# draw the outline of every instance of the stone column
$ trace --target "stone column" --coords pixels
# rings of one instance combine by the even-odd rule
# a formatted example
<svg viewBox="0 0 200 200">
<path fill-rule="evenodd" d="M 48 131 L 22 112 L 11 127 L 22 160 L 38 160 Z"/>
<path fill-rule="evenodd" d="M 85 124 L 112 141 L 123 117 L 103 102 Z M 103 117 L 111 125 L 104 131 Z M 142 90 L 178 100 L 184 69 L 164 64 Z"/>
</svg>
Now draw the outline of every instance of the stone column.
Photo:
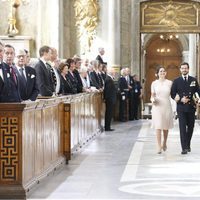
<svg viewBox="0 0 200 200">
<path fill-rule="evenodd" d="M 182 57 L 183 55 L 182 60 L 182 62 L 188 62 L 189 64 L 189 51 L 182 51 Z"/>
<path fill-rule="evenodd" d="M 109 0 L 109 7 L 108 5 L 109 12 L 108 16 L 109 15 L 108 19 L 109 19 L 108 29 L 109 29 L 108 35 L 109 41 L 108 39 L 109 47 L 109 52 L 108 59 L 109 57 L 108 65 L 110 66 L 119 68 L 120 66 L 120 0 Z"/>
<path fill-rule="evenodd" d="M 37 13 L 37 22 L 36 20 L 37 26 L 37 31 L 36 42 L 37 40 L 36 46 L 37 56 L 41 46 L 46 45 L 59 49 L 59 6 L 57 2 L 58 1 L 50 0 L 45 0 L 41 1 L 38 1 L 38 10 L 36 11 Z"/>
<path fill-rule="evenodd" d="M 190 75 L 195 76 L 196 76 L 196 70 L 197 72 L 196 67 L 196 45 L 197 47 L 196 38 L 196 34 L 189 34 L 189 60 L 188 60 L 190 67 Z"/>
<path fill-rule="evenodd" d="M 64 19 L 63 15 L 64 11 L 63 4 L 63 0 L 60 0 L 59 3 L 59 35 L 58 39 L 59 37 L 59 41 L 58 43 L 59 47 L 58 52 L 59 50 L 59 56 L 60 58 L 64 58 L 64 46 L 63 48 L 64 40 Z"/>
<path fill-rule="evenodd" d="M 132 0 L 132 4 L 131 23 L 131 59 L 131 72 L 140 75 L 140 39 L 140 4 L 140 0 Z"/>
</svg>

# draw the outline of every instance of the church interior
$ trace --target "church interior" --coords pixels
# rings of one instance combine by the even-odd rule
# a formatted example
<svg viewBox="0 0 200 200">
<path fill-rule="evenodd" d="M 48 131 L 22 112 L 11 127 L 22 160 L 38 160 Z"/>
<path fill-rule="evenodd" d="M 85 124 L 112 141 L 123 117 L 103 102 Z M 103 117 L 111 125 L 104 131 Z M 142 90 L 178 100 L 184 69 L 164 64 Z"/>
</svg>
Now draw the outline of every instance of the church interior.
<svg viewBox="0 0 200 200">
<path fill-rule="evenodd" d="M 29 52 L 30 59 L 28 66 L 35 69 L 37 78 L 38 68 L 37 64 L 42 55 L 42 47 L 56 51 L 58 64 L 65 63 L 62 67 L 68 66 L 68 73 L 70 72 L 71 62 L 76 64 L 76 58 L 80 64 L 77 73 L 85 74 L 82 80 L 82 87 L 86 87 L 80 92 L 68 92 L 60 94 L 56 92 L 57 85 L 51 95 L 42 94 L 39 87 L 39 94 L 35 100 L 27 100 L 12 102 L 1 101 L 1 94 L 3 90 L 0 83 L 0 199 L 145 199 L 170 199 L 174 200 L 183 199 L 200 199 L 200 193 L 199 174 L 198 169 L 200 152 L 198 146 L 200 125 L 199 120 L 199 104 L 195 113 L 195 124 L 192 142 L 192 151 L 186 155 L 181 155 L 179 127 L 176 110 L 173 103 L 173 128 L 169 130 L 167 150 L 163 150 L 161 154 L 157 154 L 156 134 L 151 125 L 153 101 L 151 102 L 152 90 L 151 83 L 157 79 L 156 71 L 161 65 L 165 70 L 167 79 L 173 81 L 181 75 L 180 69 L 181 63 L 189 63 L 189 75 L 200 81 L 200 0 L 63 0 L 0 0 L 0 48 L 2 43 L 6 49 L 7 44 L 14 48 L 16 55 L 22 50 Z M 89 66 L 95 71 L 95 63 L 96 59 L 108 70 L 106 75 L 111 77 L 116 89 L 116 101 L 114 105 L 108 104 L 105 96 L 112 93 L 114 89 L 108 90 L 108 94 L 104 91 L 107 79 L 102 76 L 99 81 L 100 87 L 91 84 L 91 78 L 87 84 L 87 74 L 91 70 Z M 132 116 L 132 105 L 136 100 L 132 100 L 128 92 L 132 86 L 127 77 L 138 76 L 139 90 L 139 102 L 137 106 L 136 115 Z M 108 113 L 113 113 L 111 124 L 112 128 L 106 125 Z M 127 83 L 127 88 L 121 89 L 120 82 L 122 76 Z M 36 77 L 27 73 L 25 79 Z M 10 72 L 3 79 L 2 84 L 9 76 Z M 3 62 L 0 55 L 0 69 Z M 0 79 L 3 74 L 3 68 L 0 72 Z M 101 61 L 96 58 L 100 55 Z"/>
</svg>

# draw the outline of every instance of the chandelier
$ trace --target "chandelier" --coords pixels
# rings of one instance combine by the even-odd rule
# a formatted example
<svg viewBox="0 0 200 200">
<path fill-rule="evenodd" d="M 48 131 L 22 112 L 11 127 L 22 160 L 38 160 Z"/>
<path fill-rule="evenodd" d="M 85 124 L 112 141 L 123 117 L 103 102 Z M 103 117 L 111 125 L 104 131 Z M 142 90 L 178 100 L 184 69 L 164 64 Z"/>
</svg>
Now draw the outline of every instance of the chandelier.
<svg viewBox="0 0 200 200">
<path fill-rule="evenodd" d="M 171 34 L 161 34 L 160 37 L 159 35 L 160 39 L 168 41 L 171 40 L 175 40 L 179 38 L 179 35 L 177 34 L 173 34 L 169 33 Z"/>
<path fill-rule="evenodd" d="M 16 11 L 18 7 L 22 4 L 24 5 L 28 3 L 29 3 L 30 0 L 0 0 L 3 2 L 8 2 L 10 7 L 10 9 L 8 17 L 8 28 L 6 32 L 10 38 L 11 37 L 12 37 L 18 34 L 19 32 L 17 28 L 16 27 Z"/>
</svg>

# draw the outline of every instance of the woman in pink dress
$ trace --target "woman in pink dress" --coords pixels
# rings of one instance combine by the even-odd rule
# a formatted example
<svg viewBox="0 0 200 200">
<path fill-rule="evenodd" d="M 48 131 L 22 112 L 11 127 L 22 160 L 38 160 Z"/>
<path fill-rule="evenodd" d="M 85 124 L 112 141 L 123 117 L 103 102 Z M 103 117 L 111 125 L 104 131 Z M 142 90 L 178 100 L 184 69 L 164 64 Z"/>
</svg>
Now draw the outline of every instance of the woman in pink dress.
<svg viewBox="0 0 200 200">
<path fill-rule="evenodd" d="M 166 79 L 166 72 L 164 68 L 165 67 L 159 67 L 156 72 L 156 75 L 158 79 L 152 82 L 151 87 L 151 92 L 152 112 L 152 128 L 154 128 L 156 132 L 157 137 L 158 153 L 158 154 L 162 154 L 162 150 L 166 152 L 167 146 L 168 130 L 172 128 L 173 128 L 173 115 L 171 101 L 170 93 L 172 84 L 172 81 Z M 162 131 L 163 133 L 163 143 L 162 140 Z"/>
</svg>

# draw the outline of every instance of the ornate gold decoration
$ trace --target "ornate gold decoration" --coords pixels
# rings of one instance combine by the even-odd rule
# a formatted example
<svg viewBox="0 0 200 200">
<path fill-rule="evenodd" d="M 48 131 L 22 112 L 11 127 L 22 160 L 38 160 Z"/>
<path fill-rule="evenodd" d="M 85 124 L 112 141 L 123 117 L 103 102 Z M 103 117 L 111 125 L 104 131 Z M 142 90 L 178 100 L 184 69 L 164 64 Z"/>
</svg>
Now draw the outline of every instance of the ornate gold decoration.
<svg viewBox="0 0 200 200">
<path fill-rule="evenodd" d="M 1 173 L 0 178 L 0 182 L 13 181 L 18 181 L 18 175 L 19 161 L 18 136 L 18 131 L 19 133 L 18 126 L 18 118 L 16 117 L 0 117 L 0 169 Z"/>
<path fill-rule="evenodd" d="M 99 5 L 98 0 L 74 0 L 74 5 L 76 21 L 76 26 L 77 26 L 79 30 L 78 37 L 79 37 L 81 42 L 85 43 L 85 49 L 88 50 L 90 49 L 92 42 L 96 34 L 96 29 L 98 24 L 99 18 Z"/>
<path fill-rule="evenodd" d="M 21 3 L 25 4 L 29 2 L 29 0 L 1 0 L 4 1 L 8 1 L 10 5 L 10 11 L 8 19 L 8 28 L 6 34 L 7 32 L 8 36 L 12 37 L 18 34 L 19 32 L 17 28 L 16 27 L 16 11 L 18 7 L 19 7 Z"/>
<path fill-rule="evenodd" d="M 174 30 L 183 29 L 186 27 L 198 27 L 199 29 L 199 19 L 198 21 L 199 15 L 199 3 L 195 2 L 174 1 L 170 0 L 171 1 L 164 1 L 157 2 L 159 1 L 153 1 L 145 3 L 146 2 L 142 3 L 141 9 L 142 17 L 142 24 L 141 22 L 142 29 L 146 29 L 150 27 L 153 28 L 165 28 L 169 30 L 169 31 Z"/>
</svg>

